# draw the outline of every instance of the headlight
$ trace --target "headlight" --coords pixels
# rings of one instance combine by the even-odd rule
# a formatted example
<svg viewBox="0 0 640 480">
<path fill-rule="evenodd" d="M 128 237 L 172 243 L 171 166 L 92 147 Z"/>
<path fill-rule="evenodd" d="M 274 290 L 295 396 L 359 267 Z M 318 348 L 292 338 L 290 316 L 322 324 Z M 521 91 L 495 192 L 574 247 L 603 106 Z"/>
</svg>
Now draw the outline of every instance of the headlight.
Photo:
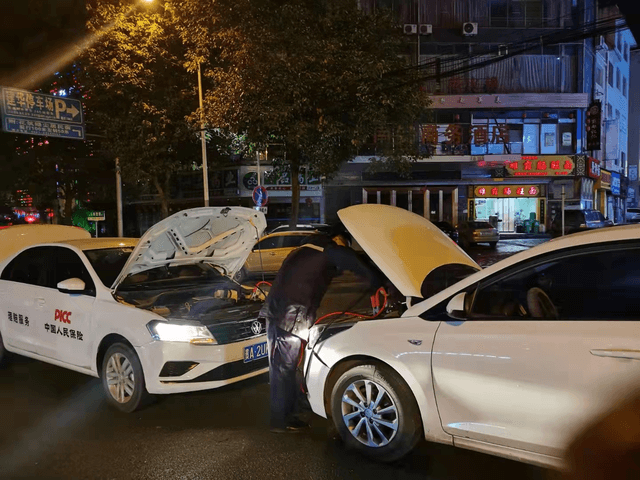
<svg viewBox="0 0 640 480">
<path fill-rule="evenodd" d="M 186 342 L 194 344 L 217 344 L 216 340 L 207 328 L 203 326 L 178 324 L 174 324 L 160 321 L 152 321 L 146 325 L 152 337 L 156 340 L 174 342 Z"/>
</svg>

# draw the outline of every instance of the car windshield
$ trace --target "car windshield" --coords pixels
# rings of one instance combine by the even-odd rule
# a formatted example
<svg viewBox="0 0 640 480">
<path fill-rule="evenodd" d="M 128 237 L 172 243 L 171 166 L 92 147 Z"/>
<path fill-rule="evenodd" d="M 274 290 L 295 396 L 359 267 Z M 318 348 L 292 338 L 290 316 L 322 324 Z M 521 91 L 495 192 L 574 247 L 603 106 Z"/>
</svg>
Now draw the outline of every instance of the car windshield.
<svg viewBox="0 0 640 480">
<path fill-rule="evenodd" d="M 470 227 L 474 229 L 487 229 L 494 228 L 491 224 L 487 222 L 475 221 L 473 222 L 469 222 Z"/>
<path fill-rule="evenodd" d="M 600 212 L 592 211 L 588 212 L 587 211 L 585 215 L 587 221 L 598 221 L 602 220 L 600 217 Z"/>
<path fill-rule="evenodd" d="M 119 290 L 131 290 L 144 289 L 167 288 L 177 286 L 196 286 L 218 281 L 225 276 L 218 267 L 206 263 L 202 263 L 179 265 L 165 265 L 130 275 L 122 281 Z"/>
<path fill-rule="evenodd" d="M 115 248 L 110 248 L 90 250 L 83 251 L 103 284 L 107 287 L 111 287 L 122 270 L 126 262 L 133 250 L 133 247 L 119 247 Z"/>
</svg>

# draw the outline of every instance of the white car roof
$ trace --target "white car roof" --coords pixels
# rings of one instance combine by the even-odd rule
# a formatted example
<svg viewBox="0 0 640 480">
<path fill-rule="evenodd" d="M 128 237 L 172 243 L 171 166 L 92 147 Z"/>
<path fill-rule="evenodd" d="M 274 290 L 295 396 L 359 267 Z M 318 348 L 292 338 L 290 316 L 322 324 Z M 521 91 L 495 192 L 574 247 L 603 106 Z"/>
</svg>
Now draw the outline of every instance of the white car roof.
<svg viewBox="0 0 640 480">
<path fill-rule="evenodd" d="M 414 305 L 405 312 L 402 316 L 418 316 L 457 292 L 501 270 L 528 259 L 548 253 L 569 248 L 593 244 L 622 242 L 632 240 L 640 240 L 640 224 L 634 224 L 598 229 L 572 234 L 554 239 L 513 255 L 473 274 L 439 293 Z"/>
</svg>

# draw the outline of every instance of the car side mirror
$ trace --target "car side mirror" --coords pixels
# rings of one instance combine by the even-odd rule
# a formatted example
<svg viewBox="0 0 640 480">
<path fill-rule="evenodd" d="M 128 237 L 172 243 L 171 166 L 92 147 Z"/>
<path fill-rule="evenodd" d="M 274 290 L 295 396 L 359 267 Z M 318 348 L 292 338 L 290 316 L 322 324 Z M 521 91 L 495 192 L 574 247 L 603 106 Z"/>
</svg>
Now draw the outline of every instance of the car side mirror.
<svg viewBox="0 0 640 480">
<path fill-rule="evenodd" d="M 72 294 L 76 293 L 76 294 L 84 292 L 86 287 L 85 282 L 79 278 L 70 278 L 57 283 L 57 289 L 62 293 Z"/>
<path fill-rule="evenodd" d="M 453 318 L 459 320 L 466 320 L 467 318 L 465 308 L 466 292 L 461 292 L 456 295 L 451 299 L 447 305 L 446 310 L 448 315 Z"/>
</svg>

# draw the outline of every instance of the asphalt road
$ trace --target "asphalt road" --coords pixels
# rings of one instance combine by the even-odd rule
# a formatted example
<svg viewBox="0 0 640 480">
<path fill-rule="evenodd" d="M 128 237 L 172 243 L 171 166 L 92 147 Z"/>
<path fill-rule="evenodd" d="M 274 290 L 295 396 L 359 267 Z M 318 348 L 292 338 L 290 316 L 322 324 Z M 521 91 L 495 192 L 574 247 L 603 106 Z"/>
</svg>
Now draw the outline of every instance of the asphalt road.
<svg viewBox="0 0 640 480">
<path fill-rule="evenodd" d="M 447 446 L 422 443 L 412 454 L 396 464 L 381 464 L 345 450 L 340 440 L 330 437 L 328 421 L 319 417 L 310 416 L 312 428 L 308 433 L 272 435 L 268 428 L 268 378 L 263 376 L 219 390 L 167 396 L 137 413 L 123 414 L 110 409 L 104 400 L 100 384 L 97 379 L 22 357 L 13 356 L 0 370 L 0 478 L 15 479 L 273 479 L 387 479 L 559 479 L 557 473 L 512 461 Z M 495 250 L 476 247 L 469 253 L 485 262 L 532 246 L 507 240 Z"/>
</svg>

